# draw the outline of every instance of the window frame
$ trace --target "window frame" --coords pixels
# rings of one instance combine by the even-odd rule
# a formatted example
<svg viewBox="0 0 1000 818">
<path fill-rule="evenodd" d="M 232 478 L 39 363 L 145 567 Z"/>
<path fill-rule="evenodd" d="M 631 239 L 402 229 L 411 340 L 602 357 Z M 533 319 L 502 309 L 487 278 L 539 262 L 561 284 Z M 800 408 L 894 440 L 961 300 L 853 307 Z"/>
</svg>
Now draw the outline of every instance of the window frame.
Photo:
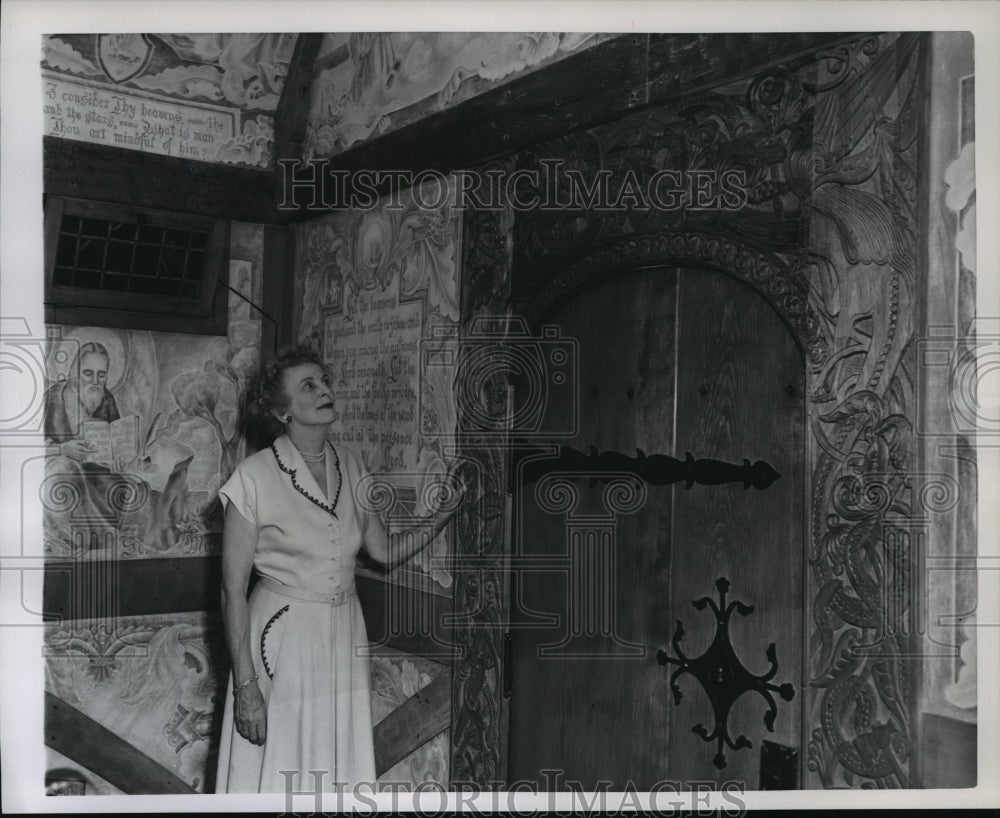
<svg viewBox="0 0 1000 818">
<path fill-rule="evenodd" d="M 45 309 L 47 322 L 223 335 L 227 332 L 227 300 L 223 284 L 227 277 L 229 223 L 206 216 L 147 208 L 131 207 L 63 196 L 47 196 L 45 203 Z M 59 240 L 64 215 L 205 232 L 210 236 L 206 247 L 198 297 L 105 291 L 54 283 Z"/>
</svg>

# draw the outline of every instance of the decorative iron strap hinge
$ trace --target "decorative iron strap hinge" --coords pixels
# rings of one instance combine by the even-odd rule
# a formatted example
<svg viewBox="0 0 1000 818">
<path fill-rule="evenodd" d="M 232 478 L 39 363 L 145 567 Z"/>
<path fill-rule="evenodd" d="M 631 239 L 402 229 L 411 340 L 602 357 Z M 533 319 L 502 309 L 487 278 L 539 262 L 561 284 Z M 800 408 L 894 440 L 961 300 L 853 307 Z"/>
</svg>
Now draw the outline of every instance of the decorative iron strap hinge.
<svg viewBox="0 0 1000 818">
<path fill-rule="evenodd" d="M 648 455 L 637 449 L 635 458 L 615 451 L 599 451 L 592 446 L 587 454 L 571 447 L 560 446 L 558 458 L 533 460 L 525 464 L 522 477 L 529 482 L 551 472 L 593 472 L 599 479 L 602 473 L 622 472 L 634 474 L 651 485 L 665 485 L 683 481 L 687 490 L 695 484 L 714 485 L 741 482 L 744 488 L 766 489 L 781 476 L 769 463 L 759 460 L 752 463 L 747 459 L 738 464 L 707 458 L 695 459 L 691 452 L 686 452 L 684 461 L 662 453 Z"/>
</svg>

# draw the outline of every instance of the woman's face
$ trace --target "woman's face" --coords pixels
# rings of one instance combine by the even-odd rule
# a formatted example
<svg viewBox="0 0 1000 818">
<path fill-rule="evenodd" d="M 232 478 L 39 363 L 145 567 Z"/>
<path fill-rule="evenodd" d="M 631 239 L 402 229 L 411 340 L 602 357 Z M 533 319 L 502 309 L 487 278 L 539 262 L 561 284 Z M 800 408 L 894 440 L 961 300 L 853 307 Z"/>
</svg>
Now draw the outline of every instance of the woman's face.
<svg viewBox="0 0 1000 818">
<path fill-rule="evenodd" d="M 291 422 L 306 426 L 329 425 L 335 419 L 334 398 L 330 377 L 324 369 L 315 363 L 305 363 L 286 369 L 283 378 L 284 391 L 288 402 L 285 414 L 291 416 Z"/>
</svg>

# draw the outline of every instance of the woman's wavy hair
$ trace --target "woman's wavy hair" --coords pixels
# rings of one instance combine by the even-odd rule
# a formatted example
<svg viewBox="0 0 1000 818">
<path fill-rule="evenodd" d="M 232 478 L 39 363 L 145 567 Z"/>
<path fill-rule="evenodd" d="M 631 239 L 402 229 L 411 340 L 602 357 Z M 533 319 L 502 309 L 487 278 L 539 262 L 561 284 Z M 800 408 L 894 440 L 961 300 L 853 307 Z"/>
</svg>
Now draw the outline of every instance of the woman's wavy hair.
<svg viewBox="0 0 1000 818">
<path fill-rule="evenodd" d="M 288 397 L 284 391 L 284 374 L 289 369 L 303 364 L 315 363 L 325 370 L 325 365 L 316 351 L 308 345 L 298 345 L 280 352 L 277 357 L 262 366 L 261 370 L 249 383 L 244 394 L 244 410 L 248 427 L 255 427 L 273 439 L 283 433 L 283 425 L 275 418 L 275 413 L 282 414 L 288 409 Z"/>
</svg>

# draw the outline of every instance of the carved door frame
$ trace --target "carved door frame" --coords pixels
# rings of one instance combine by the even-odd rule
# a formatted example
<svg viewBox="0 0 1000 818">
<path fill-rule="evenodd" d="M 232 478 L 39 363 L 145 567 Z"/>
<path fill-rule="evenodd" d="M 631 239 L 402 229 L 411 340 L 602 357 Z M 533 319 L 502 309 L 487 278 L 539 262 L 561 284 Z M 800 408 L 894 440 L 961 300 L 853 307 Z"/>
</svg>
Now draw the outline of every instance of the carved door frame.
<svg viewBox="0 0 1000 818">
<path fill-rule="evenodd" d="M 616 239 L 570 263 L 548 269 L 542 288 L 509 297 L 513 254 L 513 214 L 501 211 L 466 214 L 463 320 L 484 315 L 535 314 L 589 282 L 643 266 L 706 266 L 743 280 L 776 308 L 806 352 L 807 413 L 806 478 L 810 536 L 804 541 L 806 573 L 805 687 L 802 787 L 913 787 L 919 654 L 916 607 L 927 522 L 916 506 L 911 447 L 916 411 L 916 387 L 910 374 L 919 319 L 914 317 L 926 271 L 919 265 L 917 179 L 922 166 L 919 107 L 926 81 L 926 34 L 860 36 L 837 54 L 817 53 L 785 72 L 770 70 L 764 80 L 780 77 L 787 93 L 809 93 L 809 102 L 845 101 L 863 93 L 870 112 L 853 147 L 837 156 L 819 152 L 848 127 L 834 118 L 829 133 L 814 135 L 812 148 L 788 159 L 788 173 L 800 171 L 803 234 L 809 237 L 794 262 L 722 235 L 679 230 Z M 504 779 L 506 708 L 502 693 L 506 585 L 502 568 L 508 520 L 501 520 L 479 542 L 460 536 L 456 551 L 455 612 L 469 614 L 459 640 L 465 655 L 456 661 L 453 687 L 452 780 L 488 787 Z M 492 471 L 482 494 L 496 511 L 503 509 L 508 473 L 502 441 L 484 442 L 477 455 Z M 815 82 L 816 64 L 841 59 L 844 69 L 834 83 L 808 85 L 801 72 Z M 476 572 L 462 571 L 463 554 L 477 556 Z"/>
</svg>

